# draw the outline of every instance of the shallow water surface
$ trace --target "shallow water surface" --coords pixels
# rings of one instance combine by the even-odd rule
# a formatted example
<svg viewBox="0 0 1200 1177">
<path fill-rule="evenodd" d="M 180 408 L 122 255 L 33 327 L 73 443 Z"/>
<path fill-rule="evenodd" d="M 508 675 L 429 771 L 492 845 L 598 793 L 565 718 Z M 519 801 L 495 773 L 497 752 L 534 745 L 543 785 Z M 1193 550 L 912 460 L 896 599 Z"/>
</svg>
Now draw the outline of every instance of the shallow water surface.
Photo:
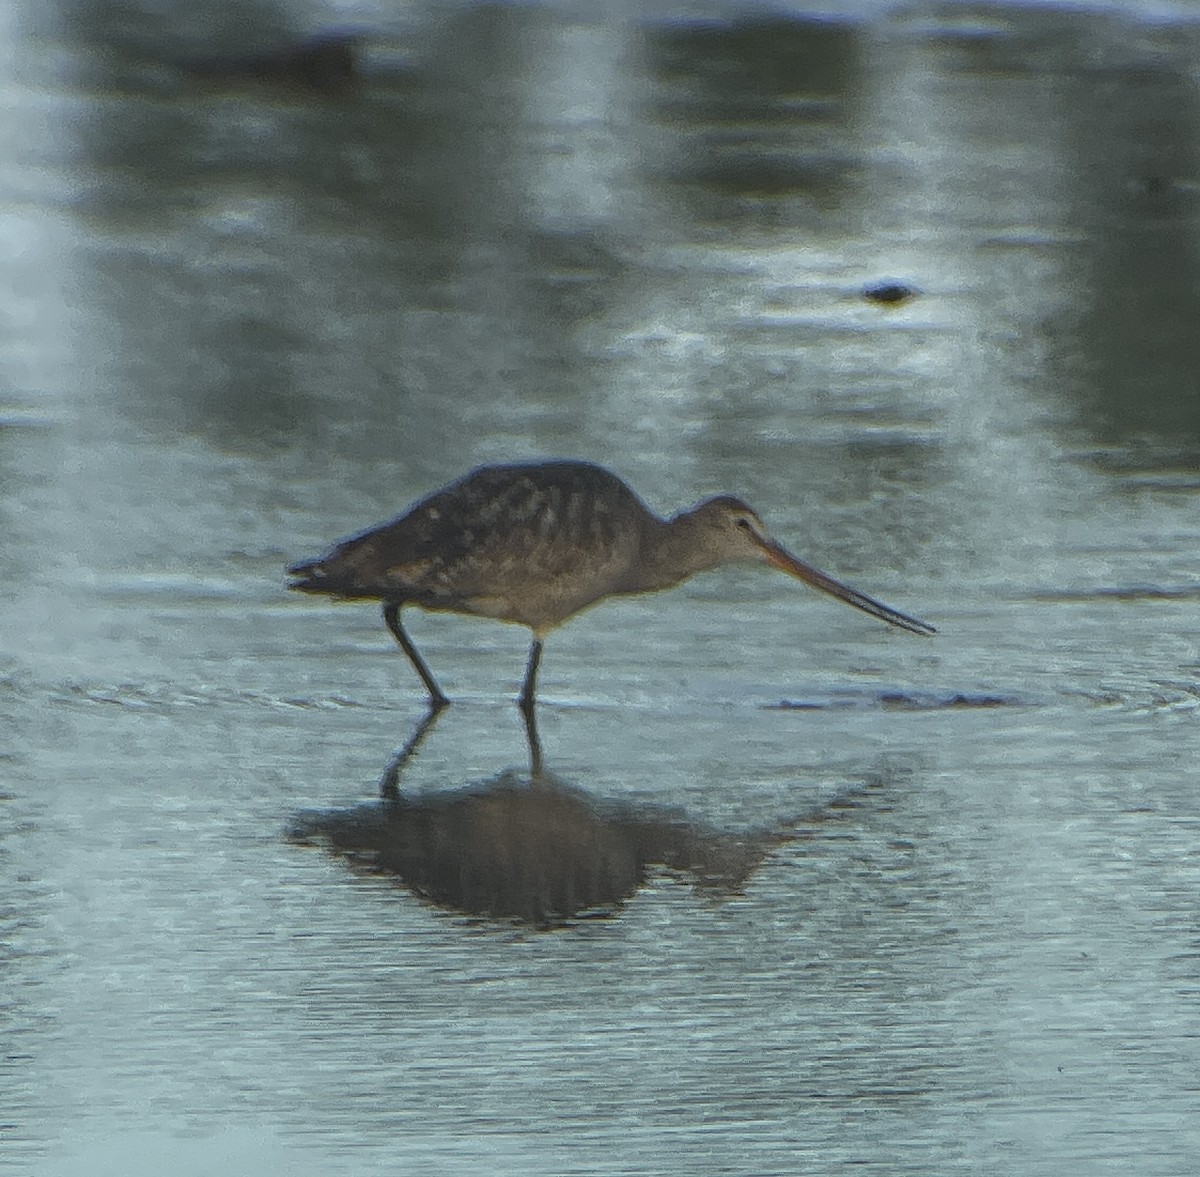
<svg viewBox="0 0 1200 1177">
<path fill-rule="evenodd" d="M 1192 1174 L 1200 1145 L 1197 509 L 1195 27 L 1183 22 L 1004 6 L 868 8 L 853 18 L 583 19 L 554 7 L 362 9 L 359 39 L 304 46 L 314 14 L 261 3 L 235 27 L 223 8 L 183 21 L 165 1 L 133 19 L 102 3 L 37 11 L 7 38 L 0 316 L 1 915 L 0 1170 L 17 1173 L 840 1174 Z M 774 573 L 748 568 L 709 573 L 670 593 L 605 603 L 550 636 L 533 745 L 515 705 L 528 635 L 484 620 L 410 613 L 411 632 L 454 704 L 429 724 L 421 689 L 373 607 L 287 595 L 282 569 L 483 461 L 574 455 L 608 464 L 665 513 L 722 490 L 744 496 L 799 556 L 939 628 L 935 639 L 894 631 Z M 895 304 L 862 295 L 881 282 L 912 288 Z"/>
</svg>

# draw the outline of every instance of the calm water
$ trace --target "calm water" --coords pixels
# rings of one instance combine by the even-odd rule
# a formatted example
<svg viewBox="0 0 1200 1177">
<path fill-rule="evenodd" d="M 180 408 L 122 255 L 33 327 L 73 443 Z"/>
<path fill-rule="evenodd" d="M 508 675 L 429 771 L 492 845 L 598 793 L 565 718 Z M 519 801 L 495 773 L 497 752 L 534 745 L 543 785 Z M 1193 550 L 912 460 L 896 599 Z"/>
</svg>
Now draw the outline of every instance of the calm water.
<svg viewBox="0 0 1200 1177">
<path fill-rule="evenodd" d="M 65 1174 L 832 1174 L 1193 1175 L 1200 1150 L 1200 858 L 1197 500 L 1200 491 L 1198 27 L 1175 19 L 931 3 L 845 18 L 584 19 L 550 7 L 172 5 L 30 4 L 1 18 L 5 119 L 0 130 L 0 731 L 0 1171 Z M 527 635 L 487 622 L 413 614 L 411 630 L 456 704 L 427 730 L 419 684 L 372 609 L 287 596 L 281 569 L 481 461 L 572 454 L 610 464 L 664 512 L 720 490 L 745 495 L 801 556 L 941 628 L 931 641 L 896 632 L 766 571 L 721 571 L 665 595 L 600 606 L 551 637 L 543 665 L 538 775 L 513 700 Z M 351 26 L 359 39 L 298 53 L 305 37 Z M 897 305 L 862 297 L 881 281 L 918 292 Z"/>
</svg>

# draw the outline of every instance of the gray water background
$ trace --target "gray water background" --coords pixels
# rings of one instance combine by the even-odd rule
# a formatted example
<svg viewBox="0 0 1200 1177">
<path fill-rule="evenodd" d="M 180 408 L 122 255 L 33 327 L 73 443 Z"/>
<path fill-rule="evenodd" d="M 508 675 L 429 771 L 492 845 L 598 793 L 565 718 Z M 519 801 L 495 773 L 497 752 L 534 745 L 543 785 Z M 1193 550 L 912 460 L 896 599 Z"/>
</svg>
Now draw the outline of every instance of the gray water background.
<svg viewBox="0 0 1200 1177">
<path fill-rule="evenodd" d="M 0 21 L 0 634 L 0 1171 L 58 1174 L 1195 1174 L 1200 1156 L 1198 361 L 1200 30 L 1187 6 L 1093 10 L 923 3 L 826 13 L 444 5 L 176 5 L 14 4 Z M 288 596 L 281 569 L 482 461 L 580 456 L 610 465 L 664 513 L 721 490 L 744 495 L 798 554 L 940 628 L 931 641 L 893 631 L 765 570 L 722 570 L 672 593 L 601 605 L 551 636 L 543 666 L 540 726 L 548 778 L 533 782 L 515 706 L 527 635 L 486 621 L 413 613 L 410 628 L 455 703 L 398 771 L 399 808 L 379 801 L 379 780 L 425 714 L 419 684 L 371 608 Z M 329 29 L 354 31 L 352 78 L 339 42 L 318 71 L 294 47 Z M 861 293 L 883 280 L 909 284 L 917 296 L 886 306 Z M 573 918 L 542 903 L 559 882 L 581 901 Z"/>
</svg>

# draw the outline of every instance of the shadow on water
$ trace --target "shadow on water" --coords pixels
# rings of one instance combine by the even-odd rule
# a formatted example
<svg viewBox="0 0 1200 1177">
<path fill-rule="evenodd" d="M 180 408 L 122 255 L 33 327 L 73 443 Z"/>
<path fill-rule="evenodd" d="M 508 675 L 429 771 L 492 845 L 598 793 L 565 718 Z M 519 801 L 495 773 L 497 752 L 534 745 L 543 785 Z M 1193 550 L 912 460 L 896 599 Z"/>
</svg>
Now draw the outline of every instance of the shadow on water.
<svg viewBox="0 0 1200 1177">
<path fill-rule="evenodd" d="M 767 218 L 775 222 L 820 226 L 829 216 L 851 204 L 864 170 L 854 139 L 857 107 L 864 89 L 862 35 L 850 24 L 789 14 L 724 22 L 670 24 L 647 31 L 646 58 L 659 83 L 656 116 L 682 136 L 686 151 L 663 154 L 665 176 L 699 219 L 721 222 Z"/>
<path fill-rule="evenodd" d="M 511 404 L 554 413 L 564 395 L 595 396 L 593 364 L 578 332 L 621 306 L 632 273 L 623 240 L 635 216 L 610 226 L 599 213 L 558 215 L 538 178 L 571 169 L 559 146 L 575 134 L 537 106 L 539 69 L 554 53 L 565 22 L 503 4 L 448 13 L 405 38 L 334 26 L 307 36 L 292 30 L 283 4 L 187 5 L 189 20 L 150 17 L 151 1 L 91 0 L 71 7 L 62 19 L 84 98 L 69 138 L 82 182 L 71 190 L 70 210 L 100 245 L 88 254 L 82 300 L 113 329 L 105 364 L 117 410 L 146 429 L 197 436 L 221 451 L 258 456 L 315 444 L 328 459 L 331 444 L 356 468 L 373 460 L 442 469 L 436 453 L 461 454 L 461 405 L 471 398 L 496 410 L 499 433 L 512 426 Z M 421 421 L 420 455 L 397 450 L 397 419 Z M 614 167 L 615 139 L 601 138 L 597 158 Z"/>
<path fill-rule="evenodd" d="M 1166 59 L 1138 64 L 1086 62 L 1069 76 L 1071 121 L 1064 145 L 1073 172 L 1094 182 L 1069 186 L 1069 224 L 1087 228 L 1092 245 L 1075 263 L 1072 300 L 1065 301 L 1043 326 L 1054 377 L 1048 384 L 1068 403 L 1078 426 L 1106 451 L 1109 464 L 1145 464 L 1148 452 L 1174 451 L 1191 467 L 1200 448 L 1200 413 L 1197 402 L 1200 342 L 1195 329 L 1200 252 L 1195 244 L 1199 210 L 1195 137 L 1197 105 L 1190 65 Z"/>
<path fill-rule="evenodd" d="M 599 797 L 545 769 L 534 716 L 525 716 L 531 763 L 527 773 L 510 768 L 481 781 L 439 791 L 401 792 L 400 782 L 443 712 L 430 710 L 381 774 L 381 800 L 345 809 L 309 811 L 297 815 L 289 835 L 294 842 L 324 846 L 362 872 L 394 877 L 417 896 L 459 914 L 550 929 L 579 919 L 615 916 L 657 870 L 691 884 L 704 898 L 721 899 L 737 895 L 774 848 L 803 837 L 808 828 L 839 816 L 858 802 L 846 794 L 818 809 L 758 829 L 731 831 L 696 820 L 682 809 Z"/>
</svg>

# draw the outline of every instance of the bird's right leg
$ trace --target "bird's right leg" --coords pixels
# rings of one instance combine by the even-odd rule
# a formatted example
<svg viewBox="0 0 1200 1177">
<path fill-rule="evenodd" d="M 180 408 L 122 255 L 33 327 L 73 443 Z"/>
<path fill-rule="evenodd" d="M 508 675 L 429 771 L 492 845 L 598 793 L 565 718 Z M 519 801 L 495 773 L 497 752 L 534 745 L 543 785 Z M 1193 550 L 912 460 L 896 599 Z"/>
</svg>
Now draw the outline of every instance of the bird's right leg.
<svg viewBox="0 0 1200 1177">
<path fill-rule="evenodd" d="M 543 645 L 541 638 L 535 635 L 530 650 L 522 692 L 519 698 L 519 706 L 527 716 L 531 714 L 535 705 L 536 683 Z"/>
<path fill-rule="evenodd" d="M 400 615 L 401 604 L 386 601 L 383 606 L 383 617 L 388 628 L 408 657 L 420 677 L 430 696 L 430 705 L 432 709 L 439 710 L 449 704 L 450 700 L 445 696 L 422 658 L 401 624 Z"/>
</svg>

